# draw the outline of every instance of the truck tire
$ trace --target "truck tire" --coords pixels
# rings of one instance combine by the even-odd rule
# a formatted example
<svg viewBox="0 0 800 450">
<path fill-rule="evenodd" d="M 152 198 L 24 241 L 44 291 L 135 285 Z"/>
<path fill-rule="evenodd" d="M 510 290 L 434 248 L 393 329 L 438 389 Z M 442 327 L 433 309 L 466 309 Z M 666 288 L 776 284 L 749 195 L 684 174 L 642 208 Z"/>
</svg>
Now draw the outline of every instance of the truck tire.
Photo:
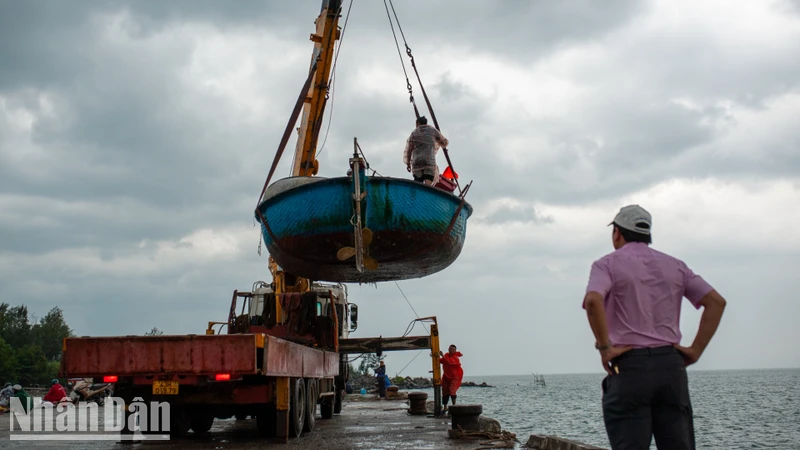
<svg viewBox="0 0 800 450">
<path fill-rule="evenodd" d="M 289 436 L 300 437 L 303 431 L 305 419 L 305 411 L 307 402 L 306 397 L 305 383 L 303 379 L 291 379 L 290 391 L 291 393 L 289 417 L 290 415 L 289 432 Z"/>
<path fill-rule="evenodd" d="M 190 423 L 190 427 L 193 432 L 197 434 L 202 434 L 206 433 L 210 430 L 213 425 L 215 417 L 209 414 L 193 416 Z"/>
<path fill-rule="evenodd" d="M 306 397 L 307 399 L 305 413 L 305 422 L 303 428 L 305 432 L 309 432 L 313 431 L 315 424 L 317 404 L 318 397 L 317 380 L 313 379 L 307 379 L 306 386 Z"/>
<path fill-rule="evenodd" d="M 187 434 L 191 426 L 191 419 L 184 408 L 180 407 L 170 410 L 170 427 L 169 434 L 173 437 L 182 437 Z"/>
</svg>

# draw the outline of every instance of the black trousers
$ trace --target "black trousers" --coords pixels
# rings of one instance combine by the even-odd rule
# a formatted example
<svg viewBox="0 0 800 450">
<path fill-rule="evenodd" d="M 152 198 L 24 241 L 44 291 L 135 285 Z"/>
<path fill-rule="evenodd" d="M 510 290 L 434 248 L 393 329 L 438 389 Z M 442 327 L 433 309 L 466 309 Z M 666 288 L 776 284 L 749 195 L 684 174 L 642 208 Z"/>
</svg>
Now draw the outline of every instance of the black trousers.
<svg viewBox="0 0 800 450">
<path fill-rule="evenodd" d="M 382 376 L 380 379 L 376 378 L 377 386 L 378 384 L 378 389 L 379 397 L 382 398 L 386 397 L 386 389 L 385 380 Z"/>
<path fill-rule="evenodd" d="M 619 372 L 605 378 L 602 383 L 603 391 L 603 412 L 605 425 L 612 450 L 648 450 L 654 435 L 657 448 L 672 450 L 695 450 L 693 415 L 689 394 L 687 374 L 681 354 L 672 346 L 655 348 L 630 350 L 613 361 Z"/>
</svg>

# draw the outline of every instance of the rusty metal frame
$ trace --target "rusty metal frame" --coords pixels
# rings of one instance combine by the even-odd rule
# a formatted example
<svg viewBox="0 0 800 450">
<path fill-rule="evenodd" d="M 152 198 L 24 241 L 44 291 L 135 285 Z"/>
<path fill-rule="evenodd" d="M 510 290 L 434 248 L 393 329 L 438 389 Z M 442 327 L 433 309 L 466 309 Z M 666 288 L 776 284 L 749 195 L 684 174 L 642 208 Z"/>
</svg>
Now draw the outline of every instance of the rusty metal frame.
<svg viewBox="0 0 800 450">
<path fill-rule="evenodd" d="M 379 354 L 385 351 L 399 351 L 431 349 L 433 383 L 434 387 L 434 412 L 437 416 L 442 412 L 441 398 L 441 370 L 439 353 L 440 349 L 438 325 L 436 316 L 415 319 L 421 322 L 430 322 L 430 334 L 426 336 L 380 337 L 340 339 L 338 348 L 340 354 L 373 353 Z"/>
</svg>

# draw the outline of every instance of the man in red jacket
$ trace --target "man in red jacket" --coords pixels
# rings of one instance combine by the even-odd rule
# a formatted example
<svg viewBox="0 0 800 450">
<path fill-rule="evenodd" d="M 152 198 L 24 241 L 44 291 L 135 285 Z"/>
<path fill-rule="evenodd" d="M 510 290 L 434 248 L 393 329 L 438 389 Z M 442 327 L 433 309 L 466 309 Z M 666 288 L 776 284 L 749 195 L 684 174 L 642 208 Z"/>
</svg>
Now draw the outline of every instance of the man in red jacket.
<svg viewBox="0 0 800 450">
<path fill-rule="evenodd" d="M 455 345 L 450 345 L 447 354 L 443 354 L 440 350 L 440 362 L 443 368 L 442 385 L 442 414 L 446 412 L 448 400 L 452 396 L 452 404 L 456 405 L 456 393 L 461 384 L 463 374 L 463 370 L 461 366 L 459 357 L 464 356 L 457 349 Z"/>
</svg>

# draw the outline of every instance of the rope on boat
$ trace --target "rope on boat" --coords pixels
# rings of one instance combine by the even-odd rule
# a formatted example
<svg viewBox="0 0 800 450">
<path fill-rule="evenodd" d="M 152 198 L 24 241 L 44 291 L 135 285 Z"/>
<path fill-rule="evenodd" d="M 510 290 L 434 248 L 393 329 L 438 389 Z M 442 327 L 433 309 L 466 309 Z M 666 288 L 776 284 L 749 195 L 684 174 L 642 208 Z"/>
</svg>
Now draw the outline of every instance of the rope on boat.
<svg viewBox="0 0 800 450">
<path fill-rule="evenodd" d="M 373 172 L 373 176 L 377 174 L 380 177 L 384 177 L 374 169 L 370 167 L 370 165 L 363 151 L 360 146 L 360 145 L 356 140 L 355 146 L 362 159 L 364 160 L 365 165 L 365 169 L 369 170 Z"/>
<path fill-rule="evenodd" d="M 294 125 L 297 121 L 309 89 L 314 77 L 318 62 L 321 56 L 317 56 L 310 70 L 307 79 L 304 84 L 288 122 L 276 153 L 271 167 L 256 205 L 257 208 L 263 198 L 264 194 L 281 158 L 292 132 Z"/>
</svg>

